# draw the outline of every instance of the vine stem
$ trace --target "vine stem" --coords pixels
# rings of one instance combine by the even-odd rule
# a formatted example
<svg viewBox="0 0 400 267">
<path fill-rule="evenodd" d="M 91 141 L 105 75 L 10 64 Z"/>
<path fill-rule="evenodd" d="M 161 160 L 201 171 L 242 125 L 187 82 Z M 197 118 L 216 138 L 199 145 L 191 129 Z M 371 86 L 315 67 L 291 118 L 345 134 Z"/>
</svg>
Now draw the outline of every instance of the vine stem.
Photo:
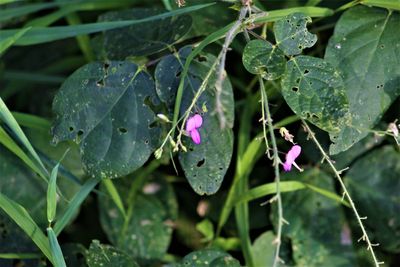
<svg viewBox="0 0 400 267">
<path fill-rule="evenodd" d="M 369 238 L 362 221 L 366 219 L 366 217 L 361 217 L 358 212 L 354 203 L 341 177 L 341 171 L 338 171 L 334 165 L 333 162 L 325 151 L 322 147 L 318 140 L 316 139 L 315 134 L 310 128 L 308 124 L 302 118 L 302 122 L 311 138 L 320 151 L 323 157 L 323 160 L 326 160 L 333 171 L 336 177 L 340 184 L 343 191 L 343 197 L 347 197 L 347 199 L 356 217 L 361 230 L 363 235 L 358 241 L 362 240 L 367 243 L 367 250 L 369 250 L 373 259 L 375 266 L 380 267 L 378 266 L 385 263 L 383 262 L 379 262 L 375 254 L 373 247 L 380 244 L 372 244 Z"/>
<path fill-rule="evenodd" d="M 279 166 L 281 162 L 279 156 L 279 152 L 277 147 L 276 140 L 274 132 L 274 128 L 269 107 L 268 97 L 265 91 L 264 81 L 263 81 L 262 77 L 258 75 L 260 86 L 261 96 L 263 104 L 263 108 L 265 109 L 266 121 L 264 120 L 264 114 L 262 119 L 264 129 L 267 123 L 268 127 L 271 140 L 272 150 L 273 154 L 272 155 L 274 169 L 276 188 L 276 196 L 271 200 L 276 200 L 278 208 L 278 225 L 276 233 L 276 238 L 274 243 L 276 243 L 276 247 L 274 259 L 272 267 L 276 267 L 282 260 L 279 256 L 280 252 L 282 232 L 283 223 L 285 222 L 283 215 L 282 201 L 280 189 L 280 173 Z M 265 131 L 264 132 L 264 138 L 267 138 Z M 263 115 L 265 111 L 263 110 Z"/>
</svg>

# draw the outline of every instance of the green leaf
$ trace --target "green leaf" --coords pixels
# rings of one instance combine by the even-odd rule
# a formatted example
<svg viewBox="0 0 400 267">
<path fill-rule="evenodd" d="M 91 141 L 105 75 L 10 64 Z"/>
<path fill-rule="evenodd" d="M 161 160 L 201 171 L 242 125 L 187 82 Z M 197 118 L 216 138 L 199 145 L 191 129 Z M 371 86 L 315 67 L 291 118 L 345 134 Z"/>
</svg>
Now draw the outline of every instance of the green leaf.
<svg viewBox="0 0 400 267">
<path fill-rule="evenodd" d="M 362 0 L 361 3 L 369 7 L 372 6 L 374 6 L 384 8 L 391 9 L 395 10 L 400 11 L 400 3 L 399 1 L 387 0 Z"/>
<path fill-rule="evenodd" d="M 135 262 L 133 258 L 126 253 L 113 247 L 109 245 L 104 245 L 100 244 L 98 240 L 93 240 L 91 244 L 89 249 L 86 254 L 86 262 L 89 267 L 109 266 L 110 267 L 139 267 L 139 265 Z"/>
<path fill-rule="evenodd" d="M 215 107 L 215 86 L 216 78 L 214 73 L 207 82 L 207 87 L 198 100 L 195 109 L 190 111 L 192 115 L 197 112 L 203 117 L 203 124 L 199 130 L 202 139 L 201 144 L 195 145 L 189 137 L 184 137 L 183 141 L 189 152 L 179 152 L 179 161 L 184 171 L 185 175 L 195 192 L 201 195 L 206 194 L 213 194 L 219 189 L 231 160 L 233 147 L 233 135 L 232 131 L 229 127 L 232 127 L 234 118 L 234 105 L 232 88 L 228 78 L 225 79 L 222 86 L 223 104 L 225 111 L 228 128 L 220 129 L 219 122 L 217 116 L 213 111 Z M 177 91 L 180 80 L 180 75 L 183 75 L 183 67 L 191 51 L 191 47 L 185 47 L 180 50 L 179 54 L 165 57 L 157 66 L 155 74 L 157 93 L 161 100 L 165 102 L 171 111 L 174 104 Z M 213 55 L 208 54 L 200 56 L 198 59 L 191 61 L 185 81 L 183 95 L 180 110 L 181 117 L 183 116 L 206 77 L 216 59 Z M 203 106 L 207 108 L 208 112 L 201 111 Z"/>
<path fill-rule="evenodd" d="M 214 237 L 214 229 L 213 225 L 211 221 L 207 219 L 205 219 L 200 222 L 196 224 L 196 230 L 200 232 L 203 236 L 204 234 L 204 239 L 201 241 L 206 242 L 211 241 Z"/>
<path fill-rule="evenodd" d="M 345 177 L 345 182 L 355 203 L 360 214 L 367 217 L 363 222 L 366 226 L 373 243 L 379 243 L 381 249 L 394 253 L 400 252 L 400 233 L 398 230 L 400 226 L 399 216 L 400 204 L 399 200 L 400 182 L 400 153 L 390 146 L 385 146 L 381 148 L 373 151 L 356 161 Z"/>
<path fill-rule="evenodd" d="M 47 230 L 49 241 L 53 259 L 54 261 L 54 266 L 57 267 L 66 267 L 66 264 L 59 244 L 57 240 L 57 238 L 52 228 L 50 226 Z"/>
<path fill-rule="evenodd" d="M 1 41 L 0 42 L 0 56 L 10 47 L 20 38 L 28 31 L 32 28 L 30 27 L 28 27 L 20 30 L 13 35 Z"/>
<path fill-rule="evenodd" d="M 0 208 L 25 232 L 43 253 L 52 263 L 52 256 L 50 248 L 48 241 L 46 237 L 40 228 L 28 213 L 25 208 L 20 205 L 7 197 L 4 194 L 0 193 Z"/>
<path fill-rule="evenodd" d="M 57 164 L 53 169 L 51 173 L 50 179 L 48 184 L 47 195 L 47 218 L 50 224 L 53 221 L 56 215 L 57 201 L 57 191 L 56 193 L 57 185 L 57 179 L 59 164 Z"/>
<path fill-rule="evenodd" d="M 164 19 L 141 24 L 113 30 L 105 32 L 103 40 L 103 44 L 107 59 L 121 60 L 129 56 L 145 56 L 150 55 L 168 48 L 182 38 L 189 30 L 193 21 L 189 15 L 174 17 L 169 17 Z M 99 21 L 103 22 L 127 20 L 138 20 L 157 15 L 160 11 L 159 9 L 141 8 L 134 8 L 136 9 L 109 12 L 104 14 L 99 17 Z"/>
<path fill-rule="evenodd" d="M 303 190 L 285 194 L 282 199 L 283 203 L 284 217 L 290 224 L 283 227 L 283 235 L 289 237 L 291 240 L 293 256 L 297 266 L 355 266 L 355 254 L 351 242 L 351 237 L 340 204 L 314 192 L 307 192 Z M 282 176 L 282 180 L 296 180 L 300 182 L 311 184 L 328 191 L 334 191 L 334 186 L 332 178 L 318 169 L 311 169 L 300 173 L 296 172 L 288 173 Z M 273 209 L 272 216 L 276 219 L 276 210 Z"/>
<path fill-rule="evenodd" d="M 182 260 L 180 264 L 174 265 L 177 267 L 189 266 L 204 267 L 239 267 L 240 263 L 230 255 L 224 251 L 213 249 L 205 249 L 193 252 L 185 256 Z"/>
<path fill-rule="evenodd" d="M 325 59 L 340 70 L 349 102 L 349 107 L 352 120 L 337 134 L 331 134 L 331 139 L 333 143 L 330 148 L 330 154 L 336 154 L 347 149 L 366 136 L 371 128 L 375 126 L 384 113 L 395 99 L 400 95 L 400 70 L 399 66 L 400 58 L 400 47 L 397 34 L 400 27 L 400 16 L 398 12 L 393 12 L 383 9 L 358 6 L 346 11 L 335 26 L 334 34 L 330 40 L 326 50 Z"/>
<path fill-rule="evenodd" d="M 154 88 L 154 83 L 150 75 L 140 69 L 134 63 L 118 61 L 112 61 L 103 63 L 95 62 L 85 65 L 73 73 L 63 84 L 54 99 L 53 109 L 57 116 L 52 131 L 55 143 L 65 140 L 73 140 L 80 145 L 83 164 L 90 175 L 106 178 L 119 177 L 130 173 L 145 163 L 158 143 L 159 135 L 159 128 L 151 124 L 156 120 L 152 107 L 158 101 Z"/>
<path fill-rule="evenodd" d="M 99 201 L 100 219 L 101 225 L 111 243 L 120 249 L 127 251 L 141 264 L 148 264 L 155 260 L 163 258 L 169 246 L 172 236 L 172 230 L 171 223 L 177 219 L 177 205 L 174 193 L 171 186 L 162 179 L 147 180 L 143 187 L 139 189 L 135 196 L 131 199 L 132 193 L 130 188 L 136 186 L 136 179 L 132 184 L 132 181 L 120 179 L 115 181 L 115 185 L 128 211 L 127 216 L 123 216 L 114 201 L 105 194 L 99 195 Z M 106 192 L 106 188 L 102 184 L 100 188 L 101 192 Z M 146 175 L 146 179 L 151 178 Z"/>
<path fill-rule="evenodd" d="M 303 49 L 312 47 L 317 41 L 317 36 L 308 32 L 307 27 L 307 23 L 310 23 L 312 21 L 310 17 L 305 15 L 302 13 L 294 13 L 289 15 L 284 18 L 277 21 L 274 25 L 274 32 L 277 46 L 288 56 L 297 55 L 301 53 Z"/>
<path fill-rule="evenodd" d="M 272 231 L 267 231 L 259 236 L 254 242 L 251 249 L 252 251 L 254 266 L 272 266 L 274 258 L 274 254 L 276 247 L 274 243 L 276 237 L 275 236 Z"/>
<path fill-rule="evenodd" d="M 300 117 L 308 120 L 323 130 L 330 132 L 338 132 L 345 123 L 349 123 L 349 115 L 348 113 L 349 107 L 342 80 L 338 72 L 328 63 L 322 59 L 308 56 L 297 56 L 288 61 L 286 71 L 281 83 L 282 87 L 282 93 L 286 101 L 293 111 Z"/>
<path fill-rule="evenodd" d="M 181 15 L 211 6 L 214 3 L 199 5 L 183 8 L 169 12 L 168 12 L 138 20 L 133 20 L 110 22 L 103 22 L 83 24 L 79 25 L 67 26 L 41 27 L 34 27 L 22 37 L 16 41 L 15 45 L 30 45 L 44 43 L 76 36 L 110 30 L 123 27 L 150 22 L 170 17 Z M 21 29 L 14 29 L 10 30 L 0 30 L 0 42 L 7 38 L 14 35 L 15 33 Z"/>
<path fill-rule="evenodd" d="M 263 79 L 270 80 L 274 80 L 279 78 L 285 71 L 286 65 L 286 61 L 285 57 L 283 53 L 278 47 L 271 44 L 270 42 L 262 40 L 251 40 L 246 46 L 244 50 L 242 59 L 244 67 L 246 68 L 246 70 L 253 74 L 259 74 Z"/>
</svg>

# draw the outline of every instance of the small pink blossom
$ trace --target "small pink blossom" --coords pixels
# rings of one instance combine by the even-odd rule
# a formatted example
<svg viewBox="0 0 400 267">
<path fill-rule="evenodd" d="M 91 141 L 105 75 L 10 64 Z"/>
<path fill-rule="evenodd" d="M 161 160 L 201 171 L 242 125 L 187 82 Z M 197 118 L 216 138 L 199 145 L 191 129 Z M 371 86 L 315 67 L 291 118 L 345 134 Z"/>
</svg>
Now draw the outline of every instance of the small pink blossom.
<svg viewBox="0 0 400 267">
<path fill-rule="evenodd" d="M 195 116 L 190 117 L 187 121 L 186 125 L 186 129 L 187 133 L 191 136 L 192 139 L 195 144 L 199 144 L 201 143 L 201 139 L 199 131 L 197 129 L 201 127 L 203 122 L 203 121 L 202 117 L 198 114 L 193 115 Z"/>
<path fill-rule="evenodd" d="M 294 145 L 289 151 L 286 155 L 286 160 L 284 164 L 283 165 L 284 170 L 286 171 L 290 171 L 292 166 L 293 165 L 301 171 L 303 170 L 299 168 L 295 162 L 295 159 L 300 155 L 301 151 L 301 147 L 298 145 Z"/>
</svg>

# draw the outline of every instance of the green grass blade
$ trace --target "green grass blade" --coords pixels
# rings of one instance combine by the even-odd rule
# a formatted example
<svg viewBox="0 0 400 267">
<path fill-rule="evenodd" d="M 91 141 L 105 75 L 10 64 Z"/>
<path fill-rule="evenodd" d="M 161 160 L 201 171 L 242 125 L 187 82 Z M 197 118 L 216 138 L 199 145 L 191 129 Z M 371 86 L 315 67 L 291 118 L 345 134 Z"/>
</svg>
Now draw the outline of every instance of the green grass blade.
<svg viewBox="0 0 400 267">
<path fill-rule="evenodd" d="M 362 0 L 361 3 L 362 4 L 369 6 L 373 6 L 390 9 L 400 11 L 400 1 L 386 0 Z"/>
<path fill-rule="evenodd" d="M 47 218 L 50 224 L 52 223 L 56 215 L 57 199 L 57 194 L 56 190 L 57 186 L 57 180 L 59 164 L 57 164 L 53 169 L 51 173 L 47 191 Z"/>
<path fill-rule="evenodd" d="M 211 6 L 214 3 L 197 5 L 179 9 L 138 20 L 131 20 L 108 22 L 91 23 L 79 25 L 67 26 L 45 27 L 34 27 L 17 41 L 16 40 L 15 45 L 30 45 L 44 43 L 76 36 L 104 31 L 129 26 L 139 24 L 170 17 L 188 13 Z M 18 30 L 12 29 L 14 30 L 0 30 L 0 41 L 14 35 Z"/>
<path fill-rule="evenodd" d="M 114 185 L 111 179 L 104 179 L 102 181 L 108 192 L 111 198 L 114 202 L 118 208 L 121 212 L 124 217 L 126 217 L 126 212 L 121 198 L 119 193 L 118 193 L 117 189 Z"/>
<path fill-rule="evenodd" d="M 31 159 L 14 141 L 0 125 L 0 143 L 2 144 L 13 153 L 18 157 L 29 167 L 42 178 L 46 181 L 47 181 L 47 177 L 46 175 Z"/>
<path fill-rule="evenodd" d="M 252 200 L 276 193 L 276 184 L 274 181 L 273 183 L 269 183 L 253 188 L 237 198 L 235 201 L 235 204 L 252 201 Z M 280 182 L 280 188 L 281 192 L 288 192 L 300 190 L 306 188 L 306 185 L 304 183 L 296 181 L 284 181 Z"/>
<path fill-rule="evenodd" d="M 48 174 L 46 169 L 43 164 L 38 155 L 25 135 L 15 119 L 3 101 L 1 97 L 0 99 L 0 119 L 8 125 L 8 126 L 13 132 L 22 144 L 36 161 L 40 168 L 43 173 L 46 174 L 45 178 L 47 181 Z"/>
<path fill-rule="evenodd" d="M 53 262 L 50 248 L 48 240 L 42 231 L 25 209 L 24 207 L 23 207 L 6 196 L 0 193 L 0 208 L 21 228 L 32 240 L 48 259 Z"/>
<path fill-rule="evenodd" d="M 25 0 L 0 0 L 0 5 L 11 3 L 16 2 L 20 2 Z"/>
<path fill-rule="evenodd" d="M 30 27 L 26 28 L 24 28 L 18 31 L 13 35 L 7 38 L 0 41 L 0 56 L 10 47 L 20 38 L 28 31 L 32 28 Z"/>
<path fill-rule="evenodd" d="M 62 251 L 57 239 L 57 238 L 52 228 L 50 226 L 48 229 L 47 227 L 47 232 L 49 240 L 51 251 L 54 262 L 54 266 L 57 267 L 66 267 L 66 265 Z"/>
<path fill-rule="evenodd" d="M 50 121 L 44 118 L 30 114 L 17 112 L 12 112 L 12 114 L 20 126 L 43 131 L 49 131 L 51 126 L 51 125 Z"/>
<path fill-rule="evenodd" d="M 58 236 L 65 227 L 71 220 L 75 213 L 79 208 L 82 203 L 86 198 L 89 194 L 99 182 L 102 178 L 91 178 L 85 182 L 85 184 L 81 187 L 80 191 L 76 193 L 76 194 L 71 201 L 68 206 L 62 217 L 56 223 L 54 227 L 54 231 L 57 236 Z"/>
<path fill-rule="evenodd" d="M 32 13 L 42 10 L 54 7 L 58 6 L 57 5 L 56 3 L 38 3 L 36 4 L 29 4 L 21 6 L 11 8 L 7 8 L 3 10 L 0 10 L 0 22 L 6 21 L 15 18 L 23 16 Z"/>
<path fill-rule="evenodd" d="M 322 195 L 335 201 L 348 207 L 350 207 L 350 204 L 345 200 L 341 197 L 334 193 L 322 188 L 309 184 L 305 183 L 305 186 L 310 189 Z"/>
<path fill-rule="evenodd" d="M 290 14 L 297 12 L 303 13 L 308 16 L 313 17 L 324 17 L 333 15 L 334 11 L 328 8 L 314 7 L 307 6 L 305 7 L 298 7 L 283 9 L 269 11 L 263 16 L 255 18 L 253 22 L 255 23 L 259 23 L 272 22 L 280 19 L 285 17 Z"/>
<path fill-rule="evenodd" d="M 9 259 L 13 260 L 16 259 L 22 259 L 20 260 L 27 259 L 40 259 L 42 256 L 42 254 L 36 253 L 0 253 L 0 259 Z"/>
</svg>

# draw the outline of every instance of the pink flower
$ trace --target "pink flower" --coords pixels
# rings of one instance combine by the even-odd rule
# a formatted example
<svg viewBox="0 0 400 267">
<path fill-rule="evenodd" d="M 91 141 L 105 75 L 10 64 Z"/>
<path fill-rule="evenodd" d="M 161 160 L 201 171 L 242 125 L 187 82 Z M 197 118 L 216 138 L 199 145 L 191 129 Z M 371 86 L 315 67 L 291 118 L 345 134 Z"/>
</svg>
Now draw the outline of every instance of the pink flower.
<svg viewBox="0 0 400 267">
<path fill-rule="evenodd" d="M 195 144 L 199 144 L 201 143 L 201 139 L 199 131 L 196 129 L 200 128 L 203 122 L 203 121 L 202 117 L 198 114 L 193 115 L 195 116 L 190 117 L 187 121 L 186 126 L 186 130 L 191 137 L 193 141 Z"/>
<path fill-rule="evenodd" d="M 299 168 L 295 162 L 295 159 L 300 155 L 301 151 L 301 147 L 298 145 L 294 145 L 289 151 L 286 155 L 286 160 L 284 164 L 283 165 L 284 170 L 286 171 L 290 171 L 293 164 L 297 169 L 299 169 L 301 171 L 303 170 Z"/>
</svg>

